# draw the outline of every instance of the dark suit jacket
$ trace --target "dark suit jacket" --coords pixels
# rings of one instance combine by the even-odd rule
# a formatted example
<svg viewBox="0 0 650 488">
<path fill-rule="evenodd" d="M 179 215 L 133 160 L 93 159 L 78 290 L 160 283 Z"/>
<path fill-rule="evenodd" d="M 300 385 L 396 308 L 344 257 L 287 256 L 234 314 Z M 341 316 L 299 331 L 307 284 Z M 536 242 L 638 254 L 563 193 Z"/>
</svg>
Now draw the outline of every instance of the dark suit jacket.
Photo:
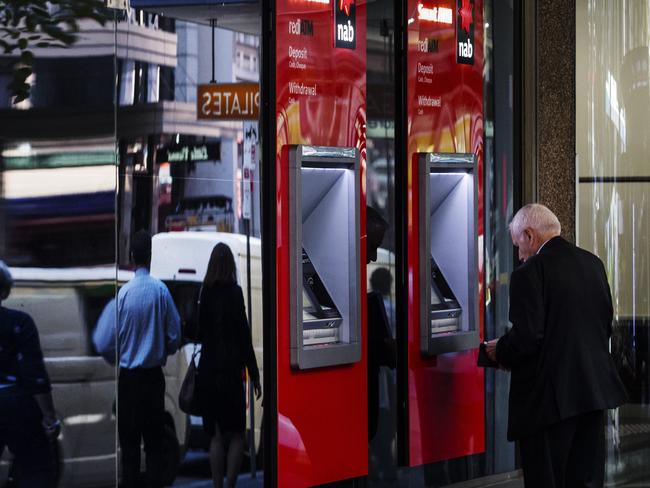
<svg viewBox="0 0 650 488">
<path fill-rule="evenodd" d="M 603 264 L 596 256 L 571 244 L 560 237 L 555 237 L 547 242 L 537 255 L 531 257 L 512 273 L 510 285 L 510 320 L 513 326 L 497 343 L 496 355 L 499 363 L 511 370 L 509 406 L 508 440 L 516 440 L 532 434 L 555 422 L 586 412 L 616 407 L 625 402 L 626 394 L 608 350 L 608 340 L 611 334 L 613 311 L 610 291 Z"/>
</svg>

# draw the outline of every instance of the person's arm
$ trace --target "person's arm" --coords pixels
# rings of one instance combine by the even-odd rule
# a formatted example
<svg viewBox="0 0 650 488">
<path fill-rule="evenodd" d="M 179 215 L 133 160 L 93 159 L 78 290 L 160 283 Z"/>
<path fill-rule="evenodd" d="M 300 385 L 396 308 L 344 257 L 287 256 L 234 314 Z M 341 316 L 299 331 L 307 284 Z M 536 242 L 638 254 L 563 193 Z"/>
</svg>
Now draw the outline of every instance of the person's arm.
<svg viewBox="0 0 650 488">
<path fill-rule="evenodd" d="M 237 287 L 236 302 L 236 306 L 239 311 L 239 319 L 238 321 L 241 325 L 240 337 L 242 338 L 242 350 L 244 354 L 244 362 L 250 376 L 256 396 L 259 400 L 262 392 L 261 389 L 260 376 L 252 341 L 252 330 L 248 323 L 242 289 Z"/>
<path fill-rule="evenodd" d="M 60 423 L 57 418 L 51 393 L 51 386 L 48 374 L 46 370 L 37 329 L 31 317 L 28 316 L 15 328 L 18 358 L 18 376 L 21 388 L 31 394 L 38 405 L 43 417 L 43 426 L 50 440 L 56 439 L 60 430 Z"/>
<path fill-rule="evenodd" d="M 388 319 L 382 295 L 377 292 L 369 292 L 367 295 L 367 312 L 368 342 L 369 356 L 371 353 L 370 349 L 372 348 L 372 354 L 380 366 L 385 366 L 394 369 L 396 366 L 396 349 L 395 340 L 391 338 Z"/>
<path fill-rule="evenodd" d="M 170 293 L 166 286 L 162 286 L 165 316 L 165 325 L 166 351 L 167 355 L 174 354 L 179 348 L 181 344 L 181 322 L 180 317 Z"/>
<path fill-rule="evenodd" d="M 42 413 L 42 425 L 48 438 L 52 441 L 57 439 L 61 429 L 61 424 L 56 415 L 52 396 L 50 392 L 32 395 Z"/>
<path fill-rule="evenodd" d="M 199 294 L 198 313 L 197 322 L 196 341 L 204 346 L 207 341 L 207 335 L 213 325 L 210 322 L 211 313 L 209 305 L 208 290 L 206 287 L 201 287 Z"/>
<path fill-rule="evenodd" d="M 496 361 L 502 366 L 508 369 L 515 367 L 537 352 L 541 346 L 544 336 L 544 312 L 542 284 L 540 279 L 536 274 L 536 270 L 532 265 L 516 269 L 511 275 L 510 292 L 510 321 L 513 325 L 511 329 L 498 340 L 495 351 Z"/>
<path fill-rule="evenodd" d="M 93 334 L 93 343 L 98 353 L 108 362 L 114 366 L 116 362 L 116 340 L 117 318 L 117 306 L 116 299 L 112 298 L 104 308 L 99 318 Z"/>
</svg>

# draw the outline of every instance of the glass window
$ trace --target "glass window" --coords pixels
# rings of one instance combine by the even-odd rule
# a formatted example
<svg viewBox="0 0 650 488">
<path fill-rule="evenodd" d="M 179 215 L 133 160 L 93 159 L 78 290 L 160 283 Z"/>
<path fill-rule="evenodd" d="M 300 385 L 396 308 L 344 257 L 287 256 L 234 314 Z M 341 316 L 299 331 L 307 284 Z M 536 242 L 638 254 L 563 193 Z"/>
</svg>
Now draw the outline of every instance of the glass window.
<svg viewBox="0 0 650 488">
<path fill-rule="evenodd" d="M 607 425 L 607 482 L 618 485 L 649 478 L 650 436 L 650 378 L 648 365 L 650 361 L 650 201 L 650 129 L 648 123 L 650 108 L 650 75 L 648 71 L 650 20 L 650 2 L 646 0 L 633 1 L 613 0 L 602 3 L 585 0 L 578 0 L 576 5 L 576 134 L 578 179 L 577 184 L 577 240 L 579 245 L 597 254 L 605 263 L 613 298 L 615 316 L 611 344 L 612 353 L 629 395 L 629 403 L 609 413 Z"/>
</svg>

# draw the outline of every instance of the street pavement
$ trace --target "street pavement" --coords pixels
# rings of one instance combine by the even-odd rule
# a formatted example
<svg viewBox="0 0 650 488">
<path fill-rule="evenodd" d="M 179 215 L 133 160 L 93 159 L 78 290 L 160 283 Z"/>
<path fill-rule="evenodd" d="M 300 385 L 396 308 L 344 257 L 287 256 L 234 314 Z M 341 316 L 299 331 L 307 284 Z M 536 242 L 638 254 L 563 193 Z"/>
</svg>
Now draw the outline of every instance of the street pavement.
<svg viewBox="0 0 650 488">
<path fill-rule="evenodd" d="M 180 468 L 179 473 L 172 487 L 193 488 L 212 488 L 211 474 L 209 465 L 209 461 L 207 452 L 201 451 L 189 451 L 186 455 L 184 460 Z M 263 473 L 258 470 L 256 478 L 252 478 L 250 472 L 241 474 L 238 478 L 237 483 L 238 488 L 263 488 Z"/>
</svg>

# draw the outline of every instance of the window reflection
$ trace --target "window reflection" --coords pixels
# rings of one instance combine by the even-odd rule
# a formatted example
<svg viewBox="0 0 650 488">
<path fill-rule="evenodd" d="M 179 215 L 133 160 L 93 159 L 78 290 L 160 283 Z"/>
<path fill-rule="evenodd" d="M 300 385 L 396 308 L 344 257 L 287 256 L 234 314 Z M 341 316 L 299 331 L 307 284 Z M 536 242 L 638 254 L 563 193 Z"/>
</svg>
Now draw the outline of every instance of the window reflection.
<svg viewBox="0 0 650 488">
<path fill-rule="evenodd" d="M 116 478 L 115 465 L 115 417 L 113 406 L 115 395 L 115 369 L 98 355 L 93 345 L 92 336 L 100 315 L 115 294 L 116 274 L 114 253 L 115 231 L 115 173 L 113 145 L 110 136 L 89 139 L 63 139 L 6 141 L 1 154 L 2 259 L 7 261 L 15 281 L 11 296 L 1 305 L 30 314 L 37 328 L 46 368 L 50 378 L 55 409 L 62 424 L 62 432 L 57 442 L 62 486 L 88 486 L 94 484 L 112 484 Z M 9 453 L 4 453 L 4 460 L 10 461 Z M 6 476 L 5 468 L 0 476 Z"/>
<path fill-rule="evenodd" d="M 245 130 L 241 121 L 198 121 L 196 114 L 197 85 L 211 81 L 213 70 L 211 52 L 212 31 L 208 22 L 198 23 L 195 8 L 178 8 L 170 15 L 130 9 L 118 30 L 139 32 L 144 28 L 158 29 L 160 42 L 152 59 L 144 59 L 140 45 L 130 44 L 118 53 L 118 87 L 117 127 L 118 131 L 117 260 L 121 274 L 132 273 L 134 263 L 130 254 L 135 234 L 144 228 L 152 237 L 150 276 L 162 281 L 170 293 L 180 317 L 183 339 L 181 349 L 169 357 L 164 369 L 166 389 L 165 403 L 167 451 L 178 454 L 177 461 L 166 460 L 174 486 L 189 486 L 210 479 L 209 453 L 212 430 L 204 428 L 202 417 L 185 415 L 178 406 L 178 394 L 193 353 L 201 350 L 199 324 L 199 297 L 213 248 L 219 243 L 226 244 L 234 256 L 238 283 L 242 288 L 257 364 L 262 367 L 262 311 L 259 185 L 259 161 L 253 161 L 251 220 L 244 218 L 243 166 Z M 216 54 L 215 77 L 218 82 L 259 81 L 259 42 L 257 35 L 216 28 L 214 33 Z M 252 386 L 246 377 L 244 403 L 246 411 L 245 454 L 239 477 L 251 478 L 251 471 L 259 478 L 262 458 L 258 453 L 261 445 L 262 402 L 252 397 Z M 247 244 L 246 233 L 250 233 L 250 253 Z M 118 327 L 123 318 L 117 314 Z"/>
<path fill-rule="evenodd" d="M 650 135 L 647 122 L 650 104 L 648 61 L 648 15 L 650 4 L 647 0 L 632 2 L 617 0 L 603 4 L 589 0 L 576 2 L 576 48 L 576 133 L 578 173 L 577 232 L 579 245 L 598 254 L 605 264 L 613 297 L 615 315 L 611 346 L 612 353 L 629 395 L 629 403 L 610 413 L 607 425 L 608 456 L 607 463 L 607 481 L 617 485 L 650 476 L 647 466 L 650 417 L 648 406 L 650 402 L 648 367 L 648 351 L 650 323 L 650 274 L 648 266 L 650 225 L 648 196 L 650 189 L 650 171 L 647 164 Z"/>
</svg>

